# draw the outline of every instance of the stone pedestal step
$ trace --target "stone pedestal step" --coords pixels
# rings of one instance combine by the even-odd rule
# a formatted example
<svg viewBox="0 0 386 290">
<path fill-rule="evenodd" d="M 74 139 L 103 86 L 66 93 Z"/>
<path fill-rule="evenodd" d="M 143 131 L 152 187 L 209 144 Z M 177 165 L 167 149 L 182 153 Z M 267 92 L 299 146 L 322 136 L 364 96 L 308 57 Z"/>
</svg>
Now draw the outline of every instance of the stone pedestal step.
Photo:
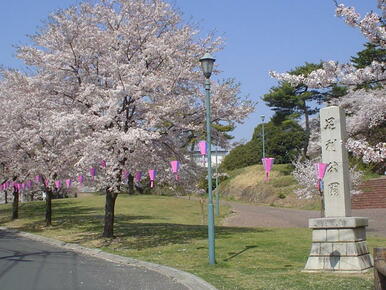
<svg viewBox="0 0 386 290">
<path fill-rule="evenodd" d="M 312 234 L 312 245 L 309 256 L 304 271 L 307 272 L 333 271 L 346 272 L 352 272 L 357 273 L 367 271 L 372 267 L 373 263 L 368 248 L 366 238 L 366 232 L 365 228 L 368 224 L 368 219 L 361 217 L 339 217 L 335 218 L 318 218 L 309 220 L 309 227 L 313 229 Z"/>
</svg>

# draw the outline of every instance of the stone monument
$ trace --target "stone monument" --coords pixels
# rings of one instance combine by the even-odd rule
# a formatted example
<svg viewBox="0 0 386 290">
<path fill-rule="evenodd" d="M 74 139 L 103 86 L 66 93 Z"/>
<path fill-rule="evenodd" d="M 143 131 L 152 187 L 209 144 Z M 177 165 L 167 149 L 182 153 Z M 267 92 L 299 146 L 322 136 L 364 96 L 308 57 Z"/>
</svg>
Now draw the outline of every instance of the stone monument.
<svg viewBox="0 0 386 290">
<path fill-rule="evenodd" d="M 353 272 L 363 272 L 369 270 L 372 266 L 372 261 L 368 249 L 366 239 L 366 227 L 368 224 L 368 219 L 364 217 L 351 217 L 351 205 L 350 182 L 347 151 L 344 144 L 346 140 L 346 130 L 345 113 L 339 106 L 330 106 L 320 110 L 321 141 L 322 151 L 322 162 L 328 164 L 324 179 L 324 197 L 325 217 L 320 218 L 309 219 L 309 227 L 313 229 L 312 234 L 312 247 L 304 271 L 309 272 L 330 271 Z"/>
</svg>

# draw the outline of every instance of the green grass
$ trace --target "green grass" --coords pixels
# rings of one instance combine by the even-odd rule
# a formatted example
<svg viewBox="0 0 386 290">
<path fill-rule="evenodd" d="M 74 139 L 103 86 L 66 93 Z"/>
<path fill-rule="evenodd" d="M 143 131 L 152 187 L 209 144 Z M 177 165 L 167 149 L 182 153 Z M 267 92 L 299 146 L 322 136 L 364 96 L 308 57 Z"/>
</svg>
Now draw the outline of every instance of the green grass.
<svg viewBox="0 0 386 290">
<path fill-rule="evenodd" d="M 106 239 L 99 237 L 103 227 L 104 196 L 94 196 L 75 199 L 53 200 L 53 227 L 44 227 L 44 203 L 36 202 L 23 204 L 20 209 L 20 220 L 10 221 L 11 205 L 0 205 L 0 221 L 2 225 L 90 247 L 100 248 L 106 251 L 147 261 L 172 266 L 196 274 L 220 289 L 372 289 L 372 273 L 360 275 L 324 274 L 309 274 L 301 272 L 307 258 L 311 243 L 311 233 L 309 229 L 243 228 L 221 226 L 221 217 L 216 228 L 216 251 L 217 265 L 208 265 L 207 252 L 207 227 L 203 223 L 202 209 L 199 201 L 159 196 L 132 196 L 122 195 L 117 198 L 116 213 L 115 239 Z M 384 246 L 386 242 L 385 238 L 369 237 L 369 247 Z M 229 207 L 222 210 L 225 215 L 229 213 Z"/>
</svg>

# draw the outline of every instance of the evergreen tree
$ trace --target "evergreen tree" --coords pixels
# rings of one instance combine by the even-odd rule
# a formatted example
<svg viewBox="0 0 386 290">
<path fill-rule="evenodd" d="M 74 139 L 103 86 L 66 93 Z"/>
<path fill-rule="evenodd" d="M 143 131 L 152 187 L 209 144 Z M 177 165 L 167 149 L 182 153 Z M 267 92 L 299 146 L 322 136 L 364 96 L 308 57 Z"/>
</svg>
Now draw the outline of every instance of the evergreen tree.
<svg viewBox="0 0 386 290">
<path fill-rule="evenodd" d="M 288 118 L 284 115 L 280 113 L 276 113 L 268 123 L 264 124 L 265 128 L 265 146 L 266 156 L 273 157 L 275 158 L 275 163 L 291 163 L 301 151 L 306 141 L 306 137 L 305 130 L 294 120 Z M 221 164 L 221 168 L 227 170 L 232 170 L 260 163 L 263 156 L 262 151 L 262 124 L 259 124 L 254 130 L 253 137 L 248 143 L 237 146 L 226 156 Z"/>
<path fill-rule="evenodd" d="M 378 45 L 370 43 L 363 44 L 366 48 L 356 54 L 358 55 L 351 57 L 351 61 L 355 68 L 362 69 L 366 67 L 371 65 L 373 61 L 381 63 L 386 63 L 386 50 Z M 382 82 L 375 82 L 365 82 L 362 84 L 357 86 L 356 89 L 362 89 L 360 88 L 371 89 L 376 89 L 382 87 Z"/>
<path fill-rule="evenodd" d="M 296 86 L 292 86 L 289 82 L 280 81 L 278 86 L 272 87 L 268 93 L 264 95 L 263 99 L 269 107 L 272 107 L 274 111 L 284 118 L 295 119 L 303 117 L 305 122 L 305 130 L 306 136 L 308 136 L 303 148 L 303 154 L 306 156 L 308 144 L 308 138 L 310 135 L 310 117 L 319 111 L 319 104 L 320 104 L 327 100 L 344 95 L 346 93 L 345 88 L 336 86 L 334 86 L 327 90 L 323 90 L 311 89 L 306 85 L 302 83 Z M 301 75 L 308 76 L 312 71 L 322 68 L 321 64 L 306 63 L 305 65 L 297 67 L 288 73 L 292 75 Z"/>
</svg>

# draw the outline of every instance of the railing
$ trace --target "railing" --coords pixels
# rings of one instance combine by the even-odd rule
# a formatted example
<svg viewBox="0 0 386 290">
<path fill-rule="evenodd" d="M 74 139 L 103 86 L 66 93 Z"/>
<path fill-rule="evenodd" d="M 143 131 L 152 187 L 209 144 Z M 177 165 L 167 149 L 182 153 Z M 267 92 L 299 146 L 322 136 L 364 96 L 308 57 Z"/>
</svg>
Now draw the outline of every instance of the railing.
<svg viewBox="0 0 386 290">
<path fill-rule="evenodd" d="M 386 248 L 374 248 L 374 284 L 375 290 L 386 290 Z"/>
</svg>

